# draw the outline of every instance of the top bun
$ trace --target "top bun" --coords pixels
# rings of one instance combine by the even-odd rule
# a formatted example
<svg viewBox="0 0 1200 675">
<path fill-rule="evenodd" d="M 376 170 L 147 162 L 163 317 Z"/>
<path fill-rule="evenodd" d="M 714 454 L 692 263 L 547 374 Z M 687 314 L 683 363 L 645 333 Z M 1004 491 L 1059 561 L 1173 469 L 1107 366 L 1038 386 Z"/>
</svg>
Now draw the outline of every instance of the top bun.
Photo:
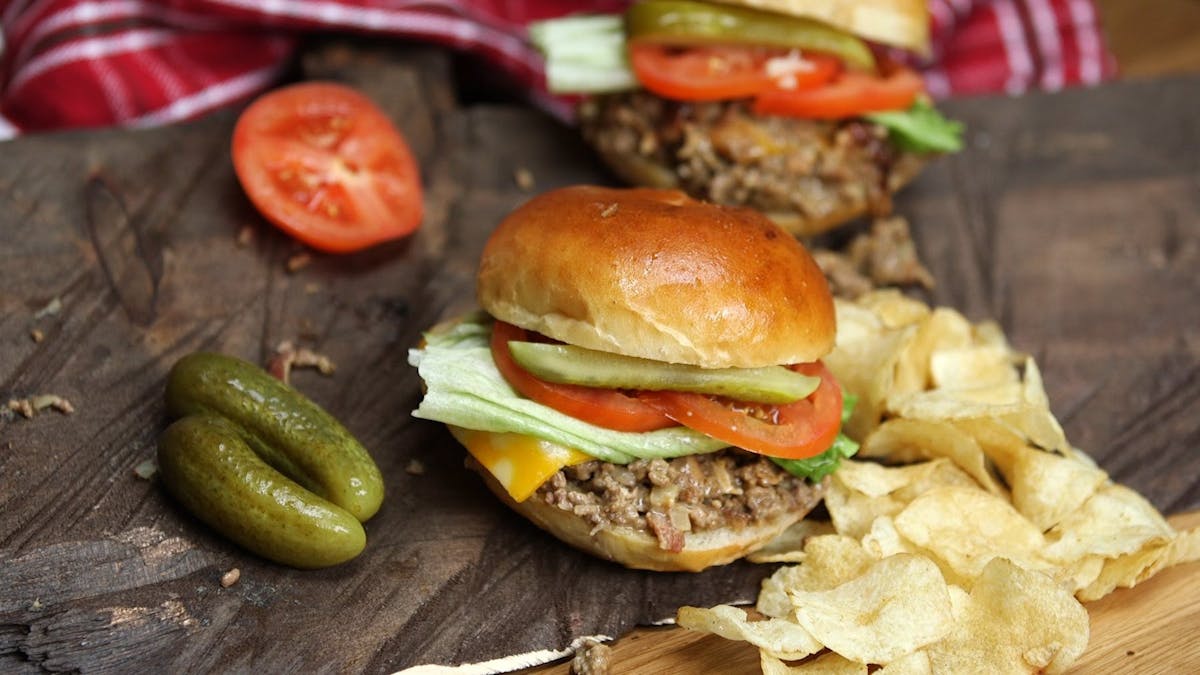
<svg viewBox="0 0 1200 675">
<path fill-rule="evenodd" d="M 880 43 L 910 49 L 924 55 L 929 53 L 929 18 L 926 0 L 715 0 L 719 2 L 819 20 L 863 38 Z"/>
<path fill-rule="evenodd" d="M 835 335 L 834 305 L 824 275 L 805 249 L 793 238 L 756 210 L 699 203 L 679 191 L 575 186 L 540 194 L 510 214 L 491 235 L 482 255 L 477 285 L 479 303 L 494 317 L 569 344 L 626 355 L 711 368 L 754 367 L 815 361 L 831 351 Z"/>
</svg>

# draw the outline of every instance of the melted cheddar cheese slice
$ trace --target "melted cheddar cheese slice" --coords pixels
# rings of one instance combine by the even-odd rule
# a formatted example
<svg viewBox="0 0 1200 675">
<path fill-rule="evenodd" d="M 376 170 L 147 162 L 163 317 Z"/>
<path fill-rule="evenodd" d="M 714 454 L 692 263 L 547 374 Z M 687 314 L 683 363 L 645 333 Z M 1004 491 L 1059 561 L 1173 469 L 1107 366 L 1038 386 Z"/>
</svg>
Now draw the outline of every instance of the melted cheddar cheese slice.
<svg viewBox="0 0 1200 675">
<path fill-rule="evenodd" d="M 447 425 L 452 434 L 482 466 L 486 468 L 516 502 L 522 502 L 534 493 L 538 487 L 564 467 L 589 461 L 592 457 L 577 450 L 523 434 L 486 432 Z"/>
</svg>

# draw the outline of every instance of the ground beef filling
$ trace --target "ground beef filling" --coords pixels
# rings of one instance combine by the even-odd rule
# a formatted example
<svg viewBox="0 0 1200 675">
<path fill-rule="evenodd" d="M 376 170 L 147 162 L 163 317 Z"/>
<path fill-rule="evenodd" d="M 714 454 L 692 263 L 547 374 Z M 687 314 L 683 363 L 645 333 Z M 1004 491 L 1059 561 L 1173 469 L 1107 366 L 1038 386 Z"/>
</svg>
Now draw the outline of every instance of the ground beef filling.
<svg viewBox="0 0 1200 675">
<path fill-rule="evenodd" d="M 754 115 L 744 101 L 688 103 L 666 100 L 641 91 L 597 97 L 588 101 L 580 113 L 583 135 L 624 180 L 640 185 L 681 188 L 696 197 L 721 204 L 747 205 L 769 213 L 794 214 L 814 222 L 843 219 L 862 213 L 887 214 L 891 207 L 890 195 L 916 174 L 921 163 L 916 156 L 896 150 L 883 127 L 857 119 L 835 122 Z"/>
<path fill-rule="evenodd" d="M 763 456 L 735 449 L 727 449 L 715 453 L 668 459 L 637 460 L 626 465 L 595 461 L 564 468 L 539 488 L 533 498 L 582 517 L 592 525 L 593 533 L 610 527 L 621 526 L 644 531 L 656 537 L 661 548 L 675 553 L 683 549 L 684 533 L 728 527 L 739 528 L 760 524 L 786 512 L 808 513 L 823 496 L 824 484 L 814 485 L 787 472 Z"/>
</svg>

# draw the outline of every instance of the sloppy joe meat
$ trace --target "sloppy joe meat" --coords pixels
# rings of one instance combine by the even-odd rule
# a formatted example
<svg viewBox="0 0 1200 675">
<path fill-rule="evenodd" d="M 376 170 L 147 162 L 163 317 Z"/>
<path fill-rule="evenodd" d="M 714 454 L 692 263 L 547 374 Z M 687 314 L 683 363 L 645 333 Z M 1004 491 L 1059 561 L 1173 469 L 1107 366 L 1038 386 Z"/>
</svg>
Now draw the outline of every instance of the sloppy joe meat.
<svg viewBox="0 0 1200 675">
<path fill-rule="evenodd" d="M 593 526 L 593 533 L 610 527 L 627 527 L 646 532 L 657 538 L 660 548 L 678 552 L 684 545 L 684 533 L 729 527 L 736 529 L 759 524 L 787 512 L 807 513 L 823 496 L 824 484 L 814 485 L 787 472 L 766 457 L 736 449 L 730 448 L 713 453 L 668 459 L 635 460 L 625 466 L 596 460 L 561 469 L 531 497 L 584 518 Z"/>
</svg>

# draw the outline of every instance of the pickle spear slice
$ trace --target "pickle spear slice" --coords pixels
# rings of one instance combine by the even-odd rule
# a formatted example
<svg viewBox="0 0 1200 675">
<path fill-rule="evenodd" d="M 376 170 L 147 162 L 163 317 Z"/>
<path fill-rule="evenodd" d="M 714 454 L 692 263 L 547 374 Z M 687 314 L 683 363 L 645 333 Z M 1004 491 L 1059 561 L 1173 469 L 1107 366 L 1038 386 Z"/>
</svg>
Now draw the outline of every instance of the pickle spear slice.
<svg viewBox="0 0 1200 675">
<path fill-rule="evenodd" d="M 820 378 L 807 376 L 784 367 L 706 369 L 694 365 L 668 363 L 592 350 L 569 345 L 511 341 L 507 344 L 515 362 L 530 373 L 549 382 L 606 388 L 689 392 L 723 396 L 742 401 L 778 404 L 791 403 L 806 397 L 816 390 L 820 383 Z"/>
<path fill-rule="evenodd" d="M 804 49 L 839 56 L 847 66 L 859 70 L 875 70 L 875 60 L 870 48 L 860 39 L 825 23 L 804 18 L 766 12 L 748 8 L 685 0 L 649 0 L 632 4 L 626 13 L 626 29 L 630 39 L 679 46 L 738 44 Z"/>
</svg>

